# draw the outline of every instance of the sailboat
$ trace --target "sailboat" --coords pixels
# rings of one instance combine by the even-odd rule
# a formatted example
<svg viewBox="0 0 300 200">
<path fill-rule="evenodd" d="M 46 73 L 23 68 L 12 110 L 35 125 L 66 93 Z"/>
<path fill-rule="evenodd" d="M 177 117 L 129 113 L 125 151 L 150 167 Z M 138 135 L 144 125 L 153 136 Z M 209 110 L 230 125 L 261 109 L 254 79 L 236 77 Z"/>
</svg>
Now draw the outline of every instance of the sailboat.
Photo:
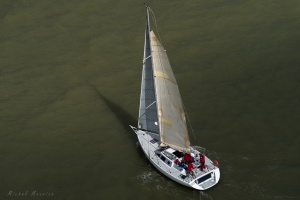
<svg viewBox="0 0 300 200">
<path fill-rule="evenodd" d="M 151 163 L 157 169 L 163 174 L 174 181 L 185 186 L 199 190 L 205 190 L 210 188 L 217 184 L 220 178 L 220 172 L 217 161 L 212 161 L 199 150 L 191 146 L 188 131 L 186 120 L 186 116 L 176 80 L 174 75 L 166 52 L 158 38 L 150 28 L 150 21 L 149 16 L 152 12 L 150 7 L 146 5 L 146 24 L 143 63 L 139 113 L 138 123 L 138 127 L 130 126 L 137 136 L 140 145 L 144 153 Z"/>
</svg>

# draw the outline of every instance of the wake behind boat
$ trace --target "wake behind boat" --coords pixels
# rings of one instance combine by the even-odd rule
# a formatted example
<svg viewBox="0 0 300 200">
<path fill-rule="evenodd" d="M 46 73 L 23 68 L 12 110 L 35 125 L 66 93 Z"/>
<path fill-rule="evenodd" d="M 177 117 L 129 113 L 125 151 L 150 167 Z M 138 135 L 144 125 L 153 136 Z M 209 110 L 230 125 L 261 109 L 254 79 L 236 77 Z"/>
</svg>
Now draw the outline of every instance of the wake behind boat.
<svg viewBox="0 0 300 200">
<path fill-rule="evenodd" d="M 140 103 L 138 124 L 137 128 L 130 126 L 136 134 L 142 149 L 149 160 L 159 171 L 174 181 L 183 185 L 200 190 L 205 190 L 217 184 L 220 178 L 220 172 L 216 161 L 212 161 L 201 152 L 191 147 L 189 138 L 184 109 L 177 83 L 170 64 L 165 50 L 153 31 L 150 30 L 149 12 L 153 11 L 146 5 L 146 23 L 142 79 L 141 88 Z"/>
</svg>

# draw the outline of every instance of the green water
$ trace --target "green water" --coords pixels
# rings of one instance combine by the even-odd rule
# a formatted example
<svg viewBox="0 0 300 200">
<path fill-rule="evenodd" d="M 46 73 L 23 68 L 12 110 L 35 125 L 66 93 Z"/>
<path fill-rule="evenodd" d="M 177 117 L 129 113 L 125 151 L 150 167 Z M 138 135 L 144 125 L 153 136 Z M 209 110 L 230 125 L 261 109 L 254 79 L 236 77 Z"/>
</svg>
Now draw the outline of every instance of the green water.
<svg viewBox="0 0 300 200">
<path fill-rule="evenodd" d="M 300 93 L 300 0 L 226 0 L 152 1 L 151 6 L 155 13 L 159 31 L 163 44 L 166 48 L 180 88 L 181 94 L 195 133 L 196 139 L 191 135 L 193 143 L 205 147 L 208 157 L 219 160 L 221 171 L 221 180 L 217 186 L 205 192 L 195 191 L 168 180 L 152 167 L 136 144 L 137 140 L 133 132 L 128 129 L 128 124 L 136 125 L 138 110 L 144 38 L 145 12 L 143 1 L 67 0 L 0 0 L 0 199 L 47 199 L 52 200 L 81 199 L 181 199 L 220 199 L 224 200 L 243 199 L 296 199 L 300 197 L 299 187 L 300 169 L 299 153 L 300 111 L 299 105 Z M 49 195 L 43 197 L 31 195 L 33 191 Z M 22 196 L 8 194 L 28 192 Z"/>
</svg>

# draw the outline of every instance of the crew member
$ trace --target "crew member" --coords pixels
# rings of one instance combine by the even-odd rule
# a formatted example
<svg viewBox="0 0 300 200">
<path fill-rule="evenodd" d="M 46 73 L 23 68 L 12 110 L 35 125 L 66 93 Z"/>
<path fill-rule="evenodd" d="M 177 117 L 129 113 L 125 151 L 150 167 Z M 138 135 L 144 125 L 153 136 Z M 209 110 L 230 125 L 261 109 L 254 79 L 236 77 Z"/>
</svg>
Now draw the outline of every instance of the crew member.
<svg viewBox="0 0 300 200">
<path fill-rule="evenodd" d="M 202 154 L 200 154 L 200 169 L 202 172 L 205 167 L 205 156 Z"/>
<path fill-rule="evenodd" d="M 188 174 L 195 178 L 195 173 L 194 175 L 193 169 L 195 168 L 191 162 L 189 163 L 188 164 L 186 170 Z"/>
<path fill-rule="evenodd" d="M 184 160 L 186 163 L 190 163 L 191 161 L 191 156 L 189 154 L 185 153 L 184 156 Z"/>
</svg>

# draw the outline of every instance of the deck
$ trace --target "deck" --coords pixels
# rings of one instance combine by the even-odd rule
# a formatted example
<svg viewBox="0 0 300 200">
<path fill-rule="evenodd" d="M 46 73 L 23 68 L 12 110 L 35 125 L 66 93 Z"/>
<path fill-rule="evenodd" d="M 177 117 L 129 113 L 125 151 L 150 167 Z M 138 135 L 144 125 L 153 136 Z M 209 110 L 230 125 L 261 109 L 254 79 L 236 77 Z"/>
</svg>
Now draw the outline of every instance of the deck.
<svg viewBox="0 0 300 200">
<path fill-rule="evenodd" d="M 218 168 L 216 169 L 211 160 L 205 156 L 205 164 L 206 168 L 202 171 L 200 169 L 200 162 L 191 162 L 195 168 L 193 170 L 194 176 L 188 173 L 173 161 L 177 160 L 182 161 L 183 157 L 182 154 L 180 157 L 179 153 L 183 153 L 168 147 L 161 147 L 159 135 L 153 133 L 137 130 L 136 133 L 138 137 L 141 146 L 145 154 L 153 165 L 162 173 L 167 176 L 171 179 L 177 182 L 186 186 L 201 190 L 204 190 L 210 188 L 218 182 L 220 174 Z M 191 153 L 198 154 L 198 156 L 201 152 L 191 147 Z"/>
</svg>

